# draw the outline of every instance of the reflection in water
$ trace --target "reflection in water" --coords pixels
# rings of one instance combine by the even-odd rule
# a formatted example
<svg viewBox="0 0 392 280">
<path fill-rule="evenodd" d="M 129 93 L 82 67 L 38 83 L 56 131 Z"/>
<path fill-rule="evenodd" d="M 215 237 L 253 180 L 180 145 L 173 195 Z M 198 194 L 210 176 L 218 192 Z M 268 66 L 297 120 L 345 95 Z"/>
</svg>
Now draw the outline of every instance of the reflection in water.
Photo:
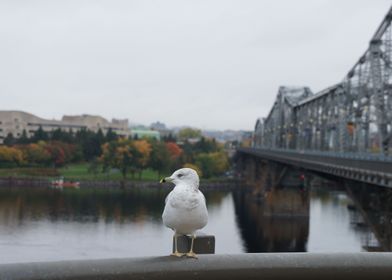
<svg viewBox="0 0 392 280">
<path fill-rule="evenodd" d="M 353 201 L 355 203 L 348 208 L 351 210 L 351 221 L 358 229 L 363 231 L 364 248 L 368 251 L 392 251 L 392 190 L 388 188 L 372 187 L 364 185 L 360 186 L 347 185 L 347 189 L 350 197 Z"/>
<path fill-rule="evenodd" d="M 161 217 L 165 196 L 169 190 L 132 190 L 98 189 L 60 190 L 41 188 L 32 188 L 0 188 L 0 263 L 73 259 L 114 258 L 159 255 L 167 255 L 171 250 L 172 231 L 162 226 Z M 322 184 L 319 186 L 312 185 L 309 195 L 297 189 L 277 189 L 266 193 L 262 196 L 246 192 L 237 192 L 204 191 L 207 199 L 209 212 L 209 223 L 203 231 L 216 236 L 216 253 L 269 252 L 325 252 L 329 251 L 354 252 L 369 250 L 382 250 L 391 251 L 391 191 L 362 188 L 352 184 L 348 196 L 344 189 Z"/>
<path fill-rule="evenodd" d="M 238 221 L 245 243 L 246 251 L 250 253 L 257 252 L 302 252 L 306 251 L 306 244 L 308 236 L 309 226 L 309 204 L 307 199 L 302 196 L 304 195 L 296 190 L 286 190 L 275 190 L 267 193 L 265 197 L 260 201 L 256 201 L 252 193 L 240 192 L 235 194 L 235 199 L 236 213 L 238 217 Z"/>
<path fill-rule="evenodd" d="M 372 251 L 392 251 L 392 190 L 371 186 L 361 186 L 349 181 L 345 183 L 348 191 L 341 185 L 331 184 L 326 181 L 315 180 L 311 184 L 309 203 L 304 194 L 293 189 L 275 189 L 260 199 L 256 199 L 252 193 L 242 192 L 234 193 L 235 209 L 238 223 L 245 246 L 246 252 L 349 252 Z"/>
<path fill-rule="evenodd" d="M 161 220 L 161 214 L 167 190 L 143 190 L 125 191 L 110 189 L 90 190 L 92 189 L 66 190 L 18 188 L 1 188 L 0 193 L 0 263 L 4 263 L 28 261 L 45 261 L 49 260 L 127 257 L 155 255 L 167 255 L 171 250 L 172 231 L 163 226 Z M 241 252 L 241 244 L 239 235 L 236 231 L 235 220 L 232 214 L 233 205 L 231 193 L 211 191 L 205 193 L 207 199 L 211 224 L 206 227 L 205 232 L 223 236 L 225 228 L 230 229 L 230 234 L 221 240 L 233 244 L 227 252 Z M 226 252 L 225 244 L 217 242 L 216 252 Z"/>
</svg>

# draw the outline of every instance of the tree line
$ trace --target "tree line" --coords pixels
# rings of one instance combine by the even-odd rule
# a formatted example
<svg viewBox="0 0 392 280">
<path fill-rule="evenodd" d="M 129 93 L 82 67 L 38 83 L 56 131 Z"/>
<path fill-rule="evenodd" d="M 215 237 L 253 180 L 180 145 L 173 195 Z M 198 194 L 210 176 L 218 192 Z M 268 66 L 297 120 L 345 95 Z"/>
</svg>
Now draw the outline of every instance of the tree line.
<svg viewBox="0 0 392 280">
<path fill-rule="evenodd" d="M 142 139 L 125 138 L 119 137 L 110 129 L 105 135 L 100 129 L 96 132 L 85 129 L 75 132 L 57 129 L 49 133 L 44 131 L 41 127 L 31 137 L 27 137 L 27 132 L 23 132 L 20 138 L 15 138 L 9 135 L 4 139 L 4 145 L 0 146 L 0 167 L 61 167 L 71 163 L 88 162 L 90 172 L 94 173 L 103 172 L 109 172 L 114 169 L 119 170 L 125 180 L 129 174 L 133 177 L 142 175 L 143 170 L 149 168 L 157 171 L 158 176 L 169 173 L 178 168 L 185 166 L 196 169 L 202 177 L 207 178 L 222 175 L 229 167 L 228 157 L 221 144 L 212 139 L 204 138 L 192 131 L 192 135 L 200 136 L 198 141 L 189 141 L 182 136 L 180 144 L 176 144 L 176 137 L 171 135 L 160 140 L 146 138 Z M 186 135 L 191 131 L 180 131 L 179 135 Z"/>
</svg>

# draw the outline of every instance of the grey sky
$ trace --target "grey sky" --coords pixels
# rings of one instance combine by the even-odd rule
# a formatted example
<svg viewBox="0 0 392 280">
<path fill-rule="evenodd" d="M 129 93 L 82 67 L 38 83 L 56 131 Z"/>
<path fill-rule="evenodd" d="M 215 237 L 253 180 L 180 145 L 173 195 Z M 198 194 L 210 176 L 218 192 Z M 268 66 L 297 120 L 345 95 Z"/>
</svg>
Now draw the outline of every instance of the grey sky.
<svg viewBox="0 0 392 280">
<path fill-rule="evenodd" d="M 244 0 L 146 1 L 114 0 L 100 1 L 66 0 L 60 1 L 0 0 L 0 110 L 22 110 L 47 118 L 59 118 L 64 114 L 98 114 L 108 118 L 129 118 L 131 122 L 148 124 L 159 119 L 170 126 L 189 125 L 211 129 L 253 129 L 256 118 L 268 113 L 280 85 L 308 85 L 315 92 L 340 81 L 366 49 L 368 42 L 390 7 L 391 0 L 270 0 L 248 1 Z"/>
</svg>

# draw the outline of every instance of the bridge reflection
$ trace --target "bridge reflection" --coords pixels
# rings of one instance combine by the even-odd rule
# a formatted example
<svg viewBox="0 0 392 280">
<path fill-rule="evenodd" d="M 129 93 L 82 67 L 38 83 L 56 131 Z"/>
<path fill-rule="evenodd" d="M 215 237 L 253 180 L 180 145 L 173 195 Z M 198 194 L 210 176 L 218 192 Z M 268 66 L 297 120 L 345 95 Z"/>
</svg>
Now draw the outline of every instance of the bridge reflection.
<svg viewBox="0 0 392 280">
<path fill-rule="evenodd" d="M 309 251 L 307 247 L 310 233 L 310 218 L 312 214 L 320 218 L 319 213 L 312 213 L 310 205 L 312 199 L 316 203 L 335 205 L 329 207 L 336 208 L 333 214 L 338 215 L 339 211 L 350 212 L 345 225 L 360 238 L 361 251 L 392 251 L 392 189 L 377 187 L 349 180 L 327 180 L 310 173 L 306 173 L 304 182 L 292 180 L 302 173 L 295 169 L 291 170 L 273 163 L 270 167 L 265 161 L 263 167 L 258 170 L 259 175 L 251 174 L 253 179 L 243 179 L 250 184 L 247 188 L 234 194 L 235 209 L 239 226 L 247 252 L 302 252 Z M 341 251 L 346 249 L 333 247 L 333 251 Z M 329 242 L 321 239 L 317 242 Z M 327 206 L 322 206 L 321 211 Z M 329 241 L 333 240 L 333 236 Z"/>
<path fill-rule="evenodd" d="M 374 188 L 363 185 L 356 185 L 345 183 L 347 191 L 354 204 L 349 208 L 352 210 L 351 217 L 352 223 L 357 227 L 361 228 L 365 227 L 367 229 L 363 239 L 364 243 L 364 249 L 368 251 L 392 251 L 392 190 L 383 188 Z"/>
<path fill-rule="evenodd" d="M 301 198 L 297 191 L 287 190 L 278 190 L 267 194 L 261 201 L 256 201 L 252 193 L 248 192 L 238 192 L 234 194 L 235 209 L 241 231 L 246 248 L 248 253 L 263 252 L 305 252 L 309 231 L 309 205 L 308 201 Z M 297 208 L 295 210 L 294 204 Z"/>
</svg>

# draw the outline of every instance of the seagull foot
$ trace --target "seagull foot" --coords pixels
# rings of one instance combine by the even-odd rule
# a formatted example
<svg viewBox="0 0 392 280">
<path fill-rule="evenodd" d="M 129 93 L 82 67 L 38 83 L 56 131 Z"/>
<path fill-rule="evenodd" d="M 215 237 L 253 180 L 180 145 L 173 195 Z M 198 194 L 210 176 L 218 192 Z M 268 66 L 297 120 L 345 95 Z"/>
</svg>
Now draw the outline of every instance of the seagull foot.
<svg viewBox="0 0 392 280">
<path fill-rule="evenodd" d="M 186 257 L 191 258 L 193 258 L 198 259 L 197 255 L 193 252 L 188 252 L 187 254 L 186 252 Z"/>
<path fill-rule="evenodd" d="M 185 254 L 177 252 L 173 252 L 175 253 L 170 254 L 170 256 L 181 257 L 185 255 Z"/>
</svg>

